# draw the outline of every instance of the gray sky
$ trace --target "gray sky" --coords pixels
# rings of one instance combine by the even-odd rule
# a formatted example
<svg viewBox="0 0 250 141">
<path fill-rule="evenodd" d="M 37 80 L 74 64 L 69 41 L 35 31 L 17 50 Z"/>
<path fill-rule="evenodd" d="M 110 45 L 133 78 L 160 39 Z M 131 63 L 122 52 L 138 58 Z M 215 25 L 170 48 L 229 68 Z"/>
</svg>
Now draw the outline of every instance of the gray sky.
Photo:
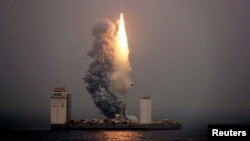
<svg viewBox="0 0 250 141">
<path fill-rule="evenodd" d="M 226 120 L 250 118 L 250 28 L 250 1 L 244 0 L 168 0 L 158 0 L 154 1 L 148 0 L 124 0 L 123 9 L 130 51 L 130 60 L 133 69 L 131 75 L 134 85 L 127 94 L 127 113 L 139 117 L 139 98 L 146 94 L 152 96 L 152 113 L 154 119 L 167 117 L 176 119 L 206 117 L 221 117 Z M 35 0 L 0 0 L 0 7 L 0 61 L 1 67 L 0 72 L 0 118 L 13 117 L 35 117 L 50 118 L 50 95 L 58 80 L 62 83 L 72 95 L 72 118 L 93 117 L 101 117 L 98 110 L 94 105 L 89 94 L 85 89 L 86 84 L 82 80 L 90 62 L 86 54 L 90 50 L 93 39 L 90 28 L 100 19 L 107 18 L 114 21 L 120 17 L 121 5 L 119 0 Z"/>
</svg>

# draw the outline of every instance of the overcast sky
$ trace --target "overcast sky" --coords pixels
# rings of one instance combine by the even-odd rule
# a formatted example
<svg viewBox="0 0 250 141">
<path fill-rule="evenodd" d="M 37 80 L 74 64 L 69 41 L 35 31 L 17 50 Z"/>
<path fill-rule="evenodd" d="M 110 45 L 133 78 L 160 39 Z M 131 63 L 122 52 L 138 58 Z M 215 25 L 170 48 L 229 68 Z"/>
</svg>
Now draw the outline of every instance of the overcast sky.
<svg viewBox="0 0 250 141">
<path fill-rule="evenodd" d="M 250 1 L 243 0 L 140 0 L 124 0 L 123 9 L 130 51 L 130 58 L 132 69 L 131 77 L 134 84 L 127 94 L 127 114 L 139 116 L 139 97 L 146 95 L 150 95 L 152 99 L 152 119 L 167 118 L 176 118 L 174 119 L 205 117 L 221 117 L 228 120 L 235 118 L 240 120 L 250 118 L 250 12 Z M 50 118 L 50 95 L 58 80 L 66 87 L 68 92 L 72 94 L 72 118 L 92 117 L 102 117 L 93 103 L 89 94 L 85 89 L 86 85 L 82 79 L 85 75 L 91 61 L 86 54 L 90 49 L 93 39 L 91 29 L 99 19 L 107 18 L 115 22 L 122 10 L 120 0 L 114 0 L 0 0 L 0 62 L 1 66 L 0 73 L 0 118 L 13 117 L 35 117 Z"/>
</svg>

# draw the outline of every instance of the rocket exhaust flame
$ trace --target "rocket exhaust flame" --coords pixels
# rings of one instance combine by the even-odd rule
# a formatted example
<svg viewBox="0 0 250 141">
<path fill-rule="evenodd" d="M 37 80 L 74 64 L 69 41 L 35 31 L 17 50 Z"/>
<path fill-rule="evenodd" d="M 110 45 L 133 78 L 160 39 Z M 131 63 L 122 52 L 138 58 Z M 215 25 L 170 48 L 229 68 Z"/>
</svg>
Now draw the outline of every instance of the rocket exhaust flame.
<svg viewBox="0 0 250 141">
<path fill-rule="evenodd" d="M 129 75 L 130 71 L 131 73 L 131 68 L 129 60 L 129 50 L 128 45 L 126 32 L 125 28 L 125 24 L 123 16 L 123 14 L 120 14 L 120 17 L 118 30 L 116 36 L 116 46 L 115 51 L 114 68 L 115 70 L 113 74 L 112 72 L 111 79 L 111 86 L 113 90 L 119 93 L 123 93 L 121 94 L 127 93 L 128 88 L 131 86 L 131 81 Z"/>
<path fill-rule="evenodd" d="M 127 59 L 128 55 L 129 51 L 128 53 L 128 45 L 126 32 L 125 28 L 125 24 L 123 16 L 123 14 L 120 14 L 119 28 L 117 33 L 117 37 L 118 45 L 120 52 L 123 58 Z"/>
<path fill-rule="evenodd" d="M 106 117 L 110 118 L 114 118 L 116 113 L 120 113 L 124 110 L 123 103 L 118 99 L 117 94 L 123 94 L 127 92 L 132 82 L 129 75 L 132 69 L 131 68 L 129 60 L 129 51 L 126 33 L 125 27 L 125 23 L 123 17 L 121 13 L 119 22 L 118 29 L 116 29 L 116 25 L 111 21 L 107 19 L 104 19 L 97 23 L 92 29 L 92 33 L 94 40 L 91 50 L 86 54 L 93 59 L 88 69 L 86 74 L 83 79 L 87 84 L 86 89 L 90 94 L 95 104 Z"/>
</svg>

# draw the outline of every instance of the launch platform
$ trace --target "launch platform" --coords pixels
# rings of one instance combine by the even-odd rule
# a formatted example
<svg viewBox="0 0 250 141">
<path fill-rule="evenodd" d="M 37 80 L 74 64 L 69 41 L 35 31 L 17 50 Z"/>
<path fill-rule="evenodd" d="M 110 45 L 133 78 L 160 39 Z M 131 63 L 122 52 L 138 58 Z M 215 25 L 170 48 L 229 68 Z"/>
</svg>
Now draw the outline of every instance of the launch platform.
<svg viewBox="0 0 250 141">
<path fill-rule="evenodd" d="M 152 120 L 151 113 L 151 100 L 150 96 L 141 97 L 140 102 L 140 119 L 139 122 L 136 116 L 126 115 L 125 108 L 121 108 L 121 112 L 116 114 L 114 118 L 102 119 L 98 119 L 94 118 L 94 119 L 72 120 L 71 117 L 71 94 L 68 93 L 64 87 L 59 86 L 53 89 L 51 96 L 51 120 L 50 124 L 52 129 L 61 130 L 59 129 L 74 130 L 76 129 L 81 130 L 180 130 L 182 126 L 181 124 L 171 119 Z"/>
</svg>

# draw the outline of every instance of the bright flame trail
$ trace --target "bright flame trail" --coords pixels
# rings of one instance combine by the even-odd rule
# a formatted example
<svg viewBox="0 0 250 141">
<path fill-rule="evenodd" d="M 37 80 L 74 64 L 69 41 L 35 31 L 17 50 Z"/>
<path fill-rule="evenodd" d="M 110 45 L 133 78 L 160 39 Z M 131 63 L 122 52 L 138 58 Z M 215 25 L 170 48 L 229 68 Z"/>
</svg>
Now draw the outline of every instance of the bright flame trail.
<svg viewBox="0 0 250 141">
<path fill-rule="evenodd" d="M 118 46 L 120 50 L 120 56 L 121 54 L 123 58 L 124 57 L 127 61 L 129 52 L 128 48 L 128 45 L 126 32 L 124 18 L 123 19 L 123 14 L 120 14 L 119 28 L 117 34 Z"/>
<path fill-rule="evenodd" d="M 131 86 L 131 80 L 129 76 L 129 74 L 131 71 L 132 70 L 130 65 L 129 58 L 129 51 L 127 37 L 126 33 L 125 24 L 122 12 L 120 15 L 120 17 L 118 29 L 116 36 L 116 40 L 115 57 L 114 64 L 115 70 L 113 74 L 111 76 L 111 85 L 113 90 L 119 93 L 123 93 L 121 94 L 127 93 L 128 88 Z"/>
</svg>

